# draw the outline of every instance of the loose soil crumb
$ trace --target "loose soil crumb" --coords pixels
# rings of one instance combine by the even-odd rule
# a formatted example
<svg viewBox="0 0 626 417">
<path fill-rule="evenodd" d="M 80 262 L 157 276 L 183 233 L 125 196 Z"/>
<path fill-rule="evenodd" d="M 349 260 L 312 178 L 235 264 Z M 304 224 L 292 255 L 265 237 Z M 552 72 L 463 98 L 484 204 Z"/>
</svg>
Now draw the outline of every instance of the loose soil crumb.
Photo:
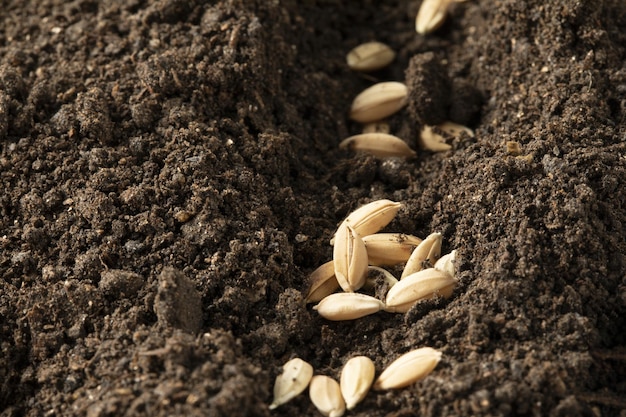
<svg viewBox="0 0 626 417">
<path fill-rule="evenodd" d="M 319 416 L 305 394 L 270 413 L 271 389 L 283 363 L 296 355 L 310 362 L 318 373 L 338 378 L 345 361 L 356 354 L 372 357 L 378 372 L 407 350 L 428 345 L 444 352 L 442 361 L 427 379 L 401 391 L 371 392 L 348 416 L 626 416 L 626 33 L 626 4 L 617 0 L 516 1 L 475 0 L 454 4 L 446 23 L 429 37 L 418 36 L 413 27 L 420 0 L 362 1 L 358 2 L 231 0 L 213 2 L 158 0 L 4 2 L 0 35 L 0 416 Z M 328 241 L 342 217 L 360 205 L 383 197 L 406 204 L 387 230 L 421 236 L 442 232 L 445 252 L 457 249 L 459 286 L 451 298 L 420 304 L 405 315 L 381 313 L 352 322 L 327 322 L 303 303 L 309 273 L 333 256 Z M 338 150 L 338 142 L 362 129 L 346 117 L 352 97 L 375 81 L 405 81 L 412 89 L 410 105 L 389 120 L 392 132 L 414 147 L 422 124 L 450 118 L 475 130 L 476 136 L 456 138 L 449 153 L 420 152 L 414 161 L 382 160 Z M 373 40 L 389 43 L 399 54 L 393 65 L 368 76 L 349 71 L 344 55 L 357 44 Z M 518 142 L 517 155 L 508 154 L 507 142 Z"/>
</svg>

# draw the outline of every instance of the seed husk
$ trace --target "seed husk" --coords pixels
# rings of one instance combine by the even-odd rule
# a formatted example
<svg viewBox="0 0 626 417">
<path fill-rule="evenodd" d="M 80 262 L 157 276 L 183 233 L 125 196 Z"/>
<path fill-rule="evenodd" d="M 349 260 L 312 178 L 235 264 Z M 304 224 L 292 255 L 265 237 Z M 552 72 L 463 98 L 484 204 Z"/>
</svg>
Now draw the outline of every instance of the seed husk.
<svg viewBox="0 0 626 417">
<path fill-rule="evenodd" d="M 369 264 L 377 266 L 386 265 L 395 265 L 406 262 L 410 257 L 413 250 L 423 241 L 419 238 L 414 236 L 398 233 L 378 233 L 362 237 L 368 253 Z"/>
<path fill-rule="evenodd" d="M 330 261 L 325 263 L 312 272 L 309 279 L 310 282 L 309 289 L 305 298 L 305 303 L 317 302 L 331 294 L 340 287 L 335 275 L 334 262 Z"/>
<path fill-rule="evenodd" d="M 316 375 L 311 380 L 309 390 L 310 399 L 315 406 L 324 416 L 331 417 L 341 417 L 345 412 L 345 402 L 342 396 L 339 383 L 330 377 L 322 375 Z"/>
<path fill-rule="evenodd" d="M 326 297 L 313 307 L 320 315 L 328 320 L 334 321 L 353 320 L 378 312 L 385 308 L 385 304 L 376 298 L 365 294 L 344 292 L 346 293 L 335 293 Z"/>
<path fill-rule="evenodd" d="M 391 363 L 381 374 L 374 384 L 374 389 L 380 390 L 397 389 L 405 387 L 424 378 L 433 371 L 441 358 L 442 353 L 429 347 L 417 349 L 404 354 Z"/>
<path fill-rule="evenodd" d="M 385 302 L 385 311 L 395 313 L 406 313 L 415 304 L 419 301 L 439 296 L 446 298 L 451 296 L 457 281 L 457 280 L 448 273 L 434 268 L 428 268 L 413 274 L 401 280 L 388 291 Z"/>
<path fill-rule="evenodd" d="M 363 356 L 358 356 L 352 358 L 346 362 L 342 371 L 340 379 L 340 384 L 341 392 L 346 404 L 346 408 L 349 410 L 353 409 L 366 395 L 370 388 L 374 380 L 375 374 L 375 366 L 370 358 Z"/>
<path fill-rule="evenodd" d="M 355 152 L 360 151 L 368 153 L 378 158 L 388 158 L 392 157 L 413 158 L 416 156 L 416 152 L 410 148 L 406 142 L 396 136 L 384 133 L 363 133 L 357 135 L 351 136 L 343 140 L 339 145 L 339 149 L 348 149 Z"/>
<path fill-rule="evenodd" d="M 456 249 L 451 252 L 443 256 L 438 260 L 436 262 L 434 266 L 435 269 L 446 272 L 453 277 L 457 276 L 456 275 L 455 271 L 456 253 Z"/>
<path fill-rule="evenodd" d="M 416 18 L 416 29 L 417 33 L 424 35 L 431 33 L 440 27 L 445 20 L 450 2 L 450 0 L 424 0 L 421 5 Z"/>
<path fill-rule="evenodd" d="M 339 228 L 346 224 L 350 225 L 360 236 L 365 236 L 373 234 L 377 232 L 383 228 L 393 220 L 399 210 L 403 206 L 401 203 L 395 202 L 385 199 L 381 199 L 369 203 L 362 206 L 350 213 L 342 223 Z M 329 243 L 334 244 L 335 238 Z"/>
<path fill-rule="evenodd" d="M 354 48 L 348 53 L 346 58 L 348 66 L 353 70 L 367 72 L 378 70 L 383 68 L 390 64 L 395 59 L 396 53 L 387 45 L 383 43 L 374 41 L 361 44 Z"/>
<path fill-rule="evenodd" d="M 274 409 L 290 400 L 304 391 L 309 384 L 313 375 L 313 367 L 305 361 L 299 358 L 294 358 L 283 365 L 283 372 L 276 378 L 273 391 L 274 395 L 273 401 L 269 407 L 270 410 Z"/>
<path fill-rule="evenodd" d="M 395 113 L 404 107 L 407 103 L 408 90 L 406 85 L 400 82 L 395 82 L 391 81 L 378 83 L 366 89 L 357 96 L 352 103 L 349 115 L 351 119 L 361 123 L 366 123 L 378 121 L 387 117 Z"/>
<path fill-rule="evenodd" d="M 407 261 L 400 279 L 403 279 L 408 276 L 423 269 L 426 262 L 432 265 L 439 259 L 441 251 L 442 239 L 441 233 L 432 233 L 417 246 Z"/>
<path fill-rule="evenodd" d="M 365 281 L 368 263 L 367 251 L 363 242 L 360 236 L 353 228 L 350 224 L 344 221 L 340 226 L 335 237 L 335 243 L 333 251 L 333 257 L 335 276 L 342 289 L 347 292 L 353 292 L 362 287 Z"/>
</svg>

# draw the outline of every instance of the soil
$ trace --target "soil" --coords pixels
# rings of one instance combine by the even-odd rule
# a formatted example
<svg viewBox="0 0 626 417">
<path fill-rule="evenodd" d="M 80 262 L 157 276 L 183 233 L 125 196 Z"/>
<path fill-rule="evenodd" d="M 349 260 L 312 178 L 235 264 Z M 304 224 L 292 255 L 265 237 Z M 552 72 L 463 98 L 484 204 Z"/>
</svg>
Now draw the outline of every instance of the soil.
<svg viewBox="0 0 626 417">
<path fill-rule="evenodd" d="M 321 416 L 305 394 L 270 412 L 273 381 L 286 361 L 297 356 L 311 362 L 316 372 L 338 378 L 345 360 L 355 355 L 369 355 L 379 372 L 402 352 L 429 345 L 443 352 L 443 359 L 428 378 L 400 391 L 372 391 L 348 416 L 626 416 L 626 3 L 620 0 L 473 0 L 453 4 L 445 25 L 427 37 L 415 34 L 414 19 L 421 1 L 242 0 L 206 1 L 195 0 L 1 1 L 0 70 L 0 416 Z M 405 205 L 386 230 L 424 237 L 436 230 L 444 235 L 444 253 L 456 249 L 458 286 L 450 299 L 420 303 L 406 314 L 380 313 L 350 322 L 328 322 L 303 302 L 310 272 L 333 257 L 328 242 L 339 222 L 359 205 L 385 197 Z M 452 120 L 474 129 L 476 136 L 451 139 L 453 150 L 439 154 L 420 150 L 413 160 L 381 159 L 337 149 L 340 141 L 362 129 L 346 117 L 353 97 L 376 81 L 404 80 L 411 90 L 408 106 L 389 120 L 392 132 L 414 147 L 422 124 Z M 345 65 L 345 54 L 357 44 L 374 39 L 388 43 L 399 54 L 391 67 L 372 74 L 356 74 Z"/>
</svg>

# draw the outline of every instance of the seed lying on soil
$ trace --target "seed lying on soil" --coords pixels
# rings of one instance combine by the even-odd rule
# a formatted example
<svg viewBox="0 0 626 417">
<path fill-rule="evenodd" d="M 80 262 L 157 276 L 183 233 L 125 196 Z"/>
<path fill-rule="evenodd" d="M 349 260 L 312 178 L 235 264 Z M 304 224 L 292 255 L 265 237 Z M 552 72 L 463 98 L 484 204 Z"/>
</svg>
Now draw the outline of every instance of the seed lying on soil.
<svg viewBox="0 0 626 417">
<path fill-rule="evenodd" d="M 447 151 L 452 149 L 451 145 L 445 142 L 446 138 L 440 134 L 436 133 L 432 126 L 425 125 L 422 129 L 420 133 L 418 141 L 420 148 L 434 152 L 442 152 Z"/>
<path fill-rule="evenodd" d="M 368 42 L 357 46 L 348 53 L 346 58 L 348 66 L 353 70 L 367 72 L 374 71 L 383 68 L 391 63 L 395 59 L 396 53 L 386 44 L 379 42 Z"/>
<path fill-rule="evenodd" d="M 363 356 L 358 356 L 352 358 L 346 362 L 342 371 L 340 379 L 340 388 L 348 410 L 353 409 L 365 397 L 371 386 L 374 380 L 375 374 L 375 366 L 370 358 Z"/>
<path fill-rule="evenodd" d="M 325 416 L 330 417 L 341 417 L 345 412 L 346 405 L 342 396 L 339 384 L 333 379 L 327 376 L 321 375 L 316 375 L 311 380 L 309 390 L 310 399 L 318 410 Z"/>
<path fill-rule="evenodd" d="M 441 359 L 442 353 L 432 348 L 427 347 L 411 351 L 399 357 L 384 370 L 374 384 L 374 389 L 381 390 L 402 388 L 407 386 L 426 377 L 436 366 Z"/>
<path fill-rule="evenodd" d="M 407 261 L 400 279 L 403 279 L 408 276 L 423 269 L 425 264 L 432 266 L 440 257 L 442 241 L 442 237 L 440 233 L 432 233 L 417 246 Z"/>
<path fill-rule="evenodd" d="M 471 129 L 456 123 L 448 121 L 435 126 L 425 125 L 422 129 L 419 136 L 418 142 L 421 148 L 435 152 L 440 152 L 452 149 L 452 146 L 447 143 L 445 135 L 458 138 L 464 133 L 470 137 L 474 137 L 474 133 Z"/>
<path fill-rule="evenodd" d="M 415 158 L 416 152 L 409 147 L 403 140 L 393 135 L 382 133 L 364 133 L 348 137 L 339 144 L 339 148 L 344 149 L 346 148 L 352 151 L 361 151 L 369 153 L 379 158 L 399 157 L 406 158 Z"/>
<path fill-rule="evenodd" d="M 340 287 L 335 275 L 334 262 L 330 261 L 325 263 L 312 272 L 310 276 L 310 284 L 308 292 L 305 298 L 306 303 L 317 302 L 331 294 Z"/>
<path fill-rule="evenodd" d="M 447 298 L 451 296 L 457 281 L 449 273 L 432 268 L 429 268 L 415 273 L 406 277 L 401 280 L 388 291 L 385 302 L 385 311 L 397 313 L 406 313 L 416 303 L 421 300 L 429 299 L 439 295 Z"/>
<path fill-rule="evenodd" d="M 441 26 L 445 20 L 448 7 L 452 0 L 424 0 L 421 5 L 416 18 L 416 32 L 423 35 L 433 32 Z"/>
<path fill-rule="evenodd" d="M 350 225 L 360 236 L 365 236 L 373 234 L 379 231 L 392 221 L 403 204 L 384 199 L 380 199 L 369 203 L 362 206 L 350 213 L 342 223 L 339 228 L 346 224 Z M 331 242 L 332 245 L 335 239 L 334 237 Z"/>
<path fill-rule="evenodd" d="M 352 320 L 356 319 L 379 312 L 385 308 L 385 304 L 376 298 L 371 296 L 359 293 L 350 293 L 346 292 L 332 294 L 326 297 L 313 307 L 321 316 L 329 320 L 335 321 Z"/>
<path fill-rule="evenodd" d="M 366 123 L 378 121 L 397 112 L 405 106 L 407 102 L 408 90 L 405 84 L 398 82 L 380 82 L 366 89 L 355 98 L 352 104 L 350 114 L 351 119 L 361 123 Z"/>
<path fill-rule="evenodd" d="M 313 368 L 310 364 L 299 358 L 294 358 L 287 362 L 283 367 L 283 372 L 276 378 L 273 391 L 274 395 L 273 401 L 269 407 L 270 410 L 274 409 L 290 400 L 304 391 L 309 384 L 313 375 Z"/>
<path fill-rule="evenodd" d="M 335 276 L 342 289 L 347 292 L 353 292 L 362 287 L 365 281 L 368 264 L 368 258 L 366 248 L 359 234 L 352 228 L 348 222 L 344 221 L 340 226 L 335 237 L 335 243 L 333 253 L 333 257 Z"/>
<path fill-rule="evenodd" d="M 443 256 L 438 260 L 436 262 L 434 266 L 435 269 L 446 272 L 455 278 L 456 249 L 451 252 Z"/>
<path fill-rule="evenodd" d="M 414 236 L 398 233 L 379 233 L 362 237 L 368 253 L 369 264 L 378 266 L 383 265 L 396 265 L 406 262 L 410 257 L 413 251 L 423 240 Z"/>
<path fill-rule="evenodd" d="M 475 137 L 474 131 L 469 128 L 465 126 L 449 121 L 447 121 L 435 126 L 438 129 L 452 136 L 456 137 L 460 137 L 462 133 L 466 133 L 470 137 Z"/>
</svg>

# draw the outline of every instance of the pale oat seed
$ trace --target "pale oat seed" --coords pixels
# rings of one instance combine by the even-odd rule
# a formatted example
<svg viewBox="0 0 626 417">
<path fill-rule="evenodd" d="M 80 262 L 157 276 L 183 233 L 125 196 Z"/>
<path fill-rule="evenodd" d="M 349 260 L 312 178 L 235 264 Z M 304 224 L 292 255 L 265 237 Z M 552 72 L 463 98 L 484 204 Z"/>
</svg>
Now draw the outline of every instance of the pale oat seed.
<svg viewBox="0 0 626 417">
<path fill-rule="evenodd" d="M 345 412 L 345 403 L 341 393 L 339 384 L 333 379 L 327 376 L 321 375 L 316 375 L 311 379 L 309 390 L 310 399 L 318 410 L 325 416 L 330 417 L 341 417 Z"/>
<path fill-rule="evenodd" d="M 349 67 L 353 70 L 367 72 L 378 70 L 390 64 L 395 59 L 396 53 L 386 44 L 379 42 L 368 42 L 359 45 L 350 51 L 347 55 L 346 60 Z"/>
<path fill-rule="evenodd" d="M 305 390 L 311 380 L 313 373 L 313 369 L 311 365 L 299 358 L 294 358 L 287 362 L 283 367 L 283 372 L 276 378 L 273 391 L 274 395 L 273 401 L 269 407 L 270 410 L 274 409 L 290 400 Z"/>
<path fill-rule="evenodd" d="M 340 379 L 340 384 L 341 392 L 346 404 L 346 408 L 349 410 L 353 409 L 360 401 L 362 401 L 368 392 L 374 380 L 375 374 L 375 366 L 370 358 L 363 356 L 358 356 L 352 358 L 346 362 L 342 371 Z"/>
<path fill-rule="evenodd" d="M 432 348 L 427 347 L 414 350 L 404 354 L 391 363 L 381 374 L 374 384 L 374 389 L 380 390 L 397 389 L 405 387 L 424 378 L 432 372 L 441 359 L 442 353 Z"/>
<path fill-rule="evenodd" d="M 354 100 L 351 106 L 350 115 L 351 119 L 361 123 L 366 123 L 378 121 L 387 117 L 395 113 L 404 107 L 407 103 L 408 90 L 405 84 L 398 82 L 381 82 L 370 87 L 359 94 Z"/>
<path fill-rule="evenodd" d="M 328 320 L 335 321 L 341 321 L 358 319 L 371 314 L 377 313 L 385 308 L 385 304 L 376 298 L 365 294 L 357 293 L 347 293 L 335 293 L 328 296 L 321 300 L 313 309 L 317 311 L 320 315 Z"/>
<path fill-rule="evenodd" d="M 457 282 L 455 278 L 445 271 L 441 271 L 434 268 L 428 268 L 420 271 L 408 276 L 401 280 L 388 291 L 385 301 L 385 310 L 389 312 L 402 313 L 406 313 L 414 305 L 419 301 L 439 296 L 446 298 L 451 296 Z"/>
</svg>

